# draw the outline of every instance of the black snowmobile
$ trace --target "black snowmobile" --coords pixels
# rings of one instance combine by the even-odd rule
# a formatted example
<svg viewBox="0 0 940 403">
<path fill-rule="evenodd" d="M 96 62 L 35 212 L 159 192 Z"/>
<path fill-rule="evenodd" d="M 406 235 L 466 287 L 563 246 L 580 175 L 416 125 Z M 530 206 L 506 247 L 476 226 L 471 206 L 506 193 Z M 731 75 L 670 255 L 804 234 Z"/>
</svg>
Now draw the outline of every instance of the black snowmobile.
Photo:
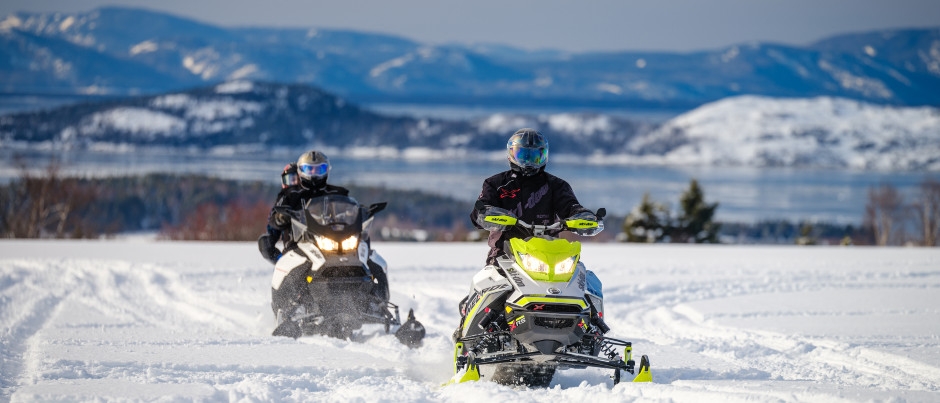
<svg viewBox="0 0 940 403">
<path fill-rule="evenodd" d="M 413 310 L 409 311 L 407 321 L 402 325 L 397 306 L 389 301 L 389 289 L 386 264 L 383 258 L 370 247 L 369 231 L 374 215 L 386 207 L 384 202 L 364 207 L 351 197 L 340 195 L 327 195 L 310 199 L 303 210 L 291 210 L 285 207 L 276 207 L 276 213 L 290 217 L 290 235 L 293 244 L 276 263 L 272 283 L 272 307 L 275 311 L 278 324 L 272 334 L 278 336 L 297 337 L 319 334 L 344 339 L 350 338 L 364 324 L 383 324 L 387 334 L 394 328 L 396 337 L 403 343 L 412 347 L 418 347 L 425 334 L 424 326 L 415 319 Z M 277 300 L 277 290 L 285 286 L 292 298 L 288 301 Z"/>
<path fill-rule="evenodd" d="M 551 225 L 532 225 L 519 220 L 504 209 L 483 206 L 479 201 L 476 209 L 484 213 L 484 228 L 491 231 L 513 226 L 525 229 L 533 235 L 524 239 L 512 238 L 507 243 L 507 254 L 497 259 L 498 266 L 488 266 L 474 277 L 471 295 L 462 304 L 466 312 L 459 328 L 455 333 L 454 376 L 449 383 L 480 380 L 480 366 L 493 366 L 493 381 L 504 384 L 521 384 L 529 386 L 548 386 L 557 368 L 576 368 L 595 367 L 613 369 L 613 383 L 619 383 L 622 371 L 634 374 L 637 369 L 633 359 L 631 343 L 604 335 L 610 330 L 603 319 L 604 309 L 600 281 L 580 262 L 581 244 L 548 235 L 567 230 L 585 236 L 594 236 L 603 229 L 604 208 L 597 211 L 596 218 L 578 215 Z M 634 382 L 651 382 L 648 357 L 643 355 Z"/>
</svg>

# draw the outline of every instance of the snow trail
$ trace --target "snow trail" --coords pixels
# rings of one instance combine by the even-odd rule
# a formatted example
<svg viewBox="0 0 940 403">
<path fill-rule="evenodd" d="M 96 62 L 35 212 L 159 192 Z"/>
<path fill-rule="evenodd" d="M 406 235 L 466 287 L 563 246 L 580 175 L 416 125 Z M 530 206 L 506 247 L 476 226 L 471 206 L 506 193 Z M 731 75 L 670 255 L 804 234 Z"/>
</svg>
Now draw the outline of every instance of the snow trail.
<svg viewBox="0 0 940 403">
<path fill-rule="evenodd" d="M 392 301 L 400 305 L 403 317 L 411 307 L 429 331 L 422 348 L 410 350 L 376 326 L 367 326 L 350 341 L 313 336 L 296 340 L 271 337 L 270 268 L 252 244 L 117 241 L 0 241 L 0 401 L 122 400 L 309 401 L 479 401 L 494 399 L 528 402 L 583 401 L 760 401 L 894 401 L 927 402 L 940 400 L 940 252 L 935 249 L 727 246 L 584 244 L 584 260 L 604 282 L 606 318 L 614 336 L 633 341 L 635 357 L 650 355 L 655 384 L 611 383 L 609 371 L 591 369 L 558 371 L 549 389 L 510 388 L 487 381 L 440 387 L 452 374 L 452 332 L 458 321 L 457 303 L 467 291 L 471 277 L 481 267 L 487 248 L 482 244 L 375 244 L 390 266 Z"/>
</svg>

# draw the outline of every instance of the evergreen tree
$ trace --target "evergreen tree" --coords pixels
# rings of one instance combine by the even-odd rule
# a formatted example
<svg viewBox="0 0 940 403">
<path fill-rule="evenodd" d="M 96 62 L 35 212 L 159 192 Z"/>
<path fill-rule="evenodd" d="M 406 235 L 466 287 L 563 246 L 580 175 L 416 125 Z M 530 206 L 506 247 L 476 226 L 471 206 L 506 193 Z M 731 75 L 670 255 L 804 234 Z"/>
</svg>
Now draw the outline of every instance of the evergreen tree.
<svg viewBox="0 0 940 403">
<path fill-rule="evenodd" d="M 719 203 L 706 204 L 704 200 L 704 193 L 696 180 L 692 179 L 689 187 L 682 195 L 680 199 L 680 206 L 681 210 L 675 223 L 667 230 L 672 242 L 683 243 L 689 242 L 702 243 L 719 243 L 717 236 L 720 225 L 712 220 Z"/>
<path fill-rule="evenodd" d="M 795 242 L 798 245 L 816 245 L 817 242 L 814 233 L 815 232 L 814 227 L 811 223 L 807 222 L 803 222 L 800 227 L 799 231 L 800 235 Z"/>
<path fill-rule="evenodd" d="M 650 243 L 661 241 L 666 234 L 665 231 L 669 221 L 669 214 L 668 207 L 660 203 L 654 202 L 650 199 L 649 193 L 645 193 L 640 204 L 633 209 L 629 215 L 625 218 L 623 228 L 627 242 Z"/>
</svg>

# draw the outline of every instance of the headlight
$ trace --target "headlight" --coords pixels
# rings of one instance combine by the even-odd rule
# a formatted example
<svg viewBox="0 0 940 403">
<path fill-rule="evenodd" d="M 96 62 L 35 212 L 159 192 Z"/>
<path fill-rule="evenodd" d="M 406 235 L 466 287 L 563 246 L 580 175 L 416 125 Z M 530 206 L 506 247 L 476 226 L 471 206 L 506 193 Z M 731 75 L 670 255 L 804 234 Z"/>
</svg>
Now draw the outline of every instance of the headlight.
<svg viewBox="0 0 940 403">
<path fill-rule="evenodd" d="M 342 241 L 341 246 L 344 251 L 347 251 L 356 249 L 358 245 L 358 237 L 354 235 Z"/>
<path fill-rule="evenodd" d="M 318 235 L 314 235 L 318 247 L 323 251 L 336 251 L 340 249 L 347 251 L 356 249 L 358 245 L 358 237 L 354 235 L 349 237 L 341 242 L 337 242 L 327 237 Z"/>
<path fill-rule="evenodd" d="M 333 240 L 327 237 L 318 235 L 314 235 L 317 245 L 321 250 L 326 251 L 334 251 L 339 250 L 340 244 Z"/>
<path fill-rule="evenodd" d="M 529 271 L 541 273 L 548 273 L 549 266 L 544 262 L 528 254 L 520 254 L 521 261 L 525 269 Z"/>
<path fill-rule="evenodd" d="M 557 274 L 565 274 L 570 273 L 574 270 L 575 264 L 575 257 L 571 257 L 557 263 L 554 268 L 554 272 L 557 276 Z"/>
</svg>

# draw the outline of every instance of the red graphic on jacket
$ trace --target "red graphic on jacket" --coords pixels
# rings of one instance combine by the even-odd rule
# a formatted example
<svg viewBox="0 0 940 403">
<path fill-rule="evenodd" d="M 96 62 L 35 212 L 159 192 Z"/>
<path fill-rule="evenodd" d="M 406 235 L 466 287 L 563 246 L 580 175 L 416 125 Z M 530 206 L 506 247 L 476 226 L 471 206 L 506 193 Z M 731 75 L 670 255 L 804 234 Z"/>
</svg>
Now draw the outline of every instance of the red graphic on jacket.
<svg viewBox="0 0 940 403">
<path fill-rule="evenodd" d="M 500 199 L 509 198 L 514 199 L 517 195 L 517 193 L 521 190 L 520 188 L 509 190 L 504 188 L 500 188 L 500 192 L 501 192 L 499 196 Z"/>
</svg>

